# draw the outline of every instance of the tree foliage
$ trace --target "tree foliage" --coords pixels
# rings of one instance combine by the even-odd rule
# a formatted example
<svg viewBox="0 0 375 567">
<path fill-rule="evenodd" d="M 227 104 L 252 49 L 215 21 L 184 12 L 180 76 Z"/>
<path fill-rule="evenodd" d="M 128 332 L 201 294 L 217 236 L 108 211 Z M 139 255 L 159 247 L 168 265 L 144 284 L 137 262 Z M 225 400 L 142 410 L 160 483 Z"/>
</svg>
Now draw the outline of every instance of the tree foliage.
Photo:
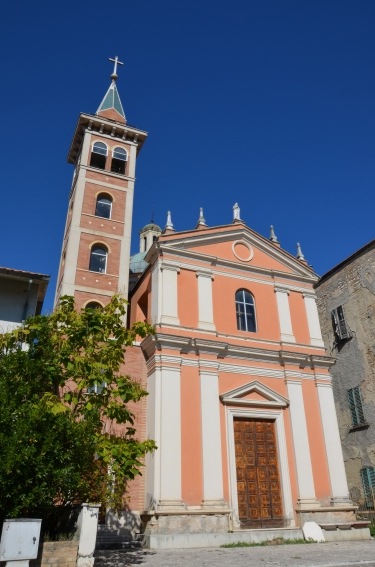
<svg viewBox="0 0 375 567">
<path fill-rule="evenodd" d="M 110 505 L 119 505 L 128 480 L 139 474 L 144 455 L 156 447 L 152 440 L 141 441 L 136 438 L 133 414 L 128 402 L 137 402 L 147 394 L 140 384 L 121 372 L 126 347 L 131 345 L 137 336 L 143 337 L 154 331 L 147 323 L 137 323 L 128 330 L 124 324 L 126 302 L 116 295 L 104 309 L 75 310 L 73 298 L 65 296 L 52 315 L 32 317 L 20 328 L 0 336 L 0 519 L 7 517 L 28 516 L 36 510 L 46 510 L 52 506 L 85 501 L 103 501 Z"/>
</svg>

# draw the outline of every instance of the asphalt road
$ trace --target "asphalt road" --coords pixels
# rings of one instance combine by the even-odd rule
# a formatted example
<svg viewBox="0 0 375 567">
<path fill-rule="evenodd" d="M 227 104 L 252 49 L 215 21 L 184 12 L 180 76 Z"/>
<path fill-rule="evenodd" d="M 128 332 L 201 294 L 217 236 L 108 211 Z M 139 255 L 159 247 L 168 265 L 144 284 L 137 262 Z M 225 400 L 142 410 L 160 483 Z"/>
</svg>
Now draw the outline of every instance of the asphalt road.
<svg viewBox="0 0 375 567">
<path fill-rule="evenodd" d="M 97 552 L 95 567 L 210 567 L 264 567 L 268 566 L 277 567 L 375 567 L 375 540 L 371 541 L 311 544 L 296 544 L 241 548 L 221 548 L 199 549 L 165 550 L 155 551 L 143 550 L 125 551 L 127 550 Z"/>
</svg>

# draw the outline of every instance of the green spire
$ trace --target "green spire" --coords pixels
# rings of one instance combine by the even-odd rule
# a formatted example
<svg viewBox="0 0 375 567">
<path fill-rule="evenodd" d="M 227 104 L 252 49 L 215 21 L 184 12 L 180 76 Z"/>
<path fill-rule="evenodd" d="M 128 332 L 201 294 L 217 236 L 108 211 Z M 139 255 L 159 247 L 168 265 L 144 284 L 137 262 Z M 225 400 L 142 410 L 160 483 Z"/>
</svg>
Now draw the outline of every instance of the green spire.
<svg viewBox="0 0 375 567">
<path fill-rule="evenodd" d="M 125 119 L 125 115 L 119 95 L 115 81 L 113 80 L 96 113 L 97 114 L 105 110 L 114 109 Z"/>
<path fill-rule="evenodd" d="M 126 122 L 126 118 L 119 95 L 116 84 L 116 81 L 118 77 L 117 72 L 117 64 L 123 65 L 123 63 L 119 61 L 117 56 L 113 59 L 108 59 L 114 62 L 114 70 L 111 76 L 112 82 L 105 95 L 96 113 L 97 114 L 107 110 L 114 110 L 118 112 Z"/>
</svg>

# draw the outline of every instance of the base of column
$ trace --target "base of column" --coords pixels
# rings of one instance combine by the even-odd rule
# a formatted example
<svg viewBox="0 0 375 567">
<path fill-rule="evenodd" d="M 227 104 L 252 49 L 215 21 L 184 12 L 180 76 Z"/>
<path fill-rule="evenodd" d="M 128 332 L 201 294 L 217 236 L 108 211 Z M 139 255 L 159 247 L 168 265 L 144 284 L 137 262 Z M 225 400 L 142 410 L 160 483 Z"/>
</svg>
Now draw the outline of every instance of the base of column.
<svg viewBox="0 0 375 567">
<path fill-rule="evenodd" d="M 208 500 L 208 499 L 202 501 L 202 508 L 206 510 L 207 509 L 226 509 L 229 507 L 228 506 L 227 502 L 223 499 L 213 500 Z"/>
<path fill-rule="evenodd" d="M 159 501 L 156 505 L 156 509 L 161 511 L 176 510 L 185 510 L 186 508 L 185 504 L 180 500 L 159 500 Z"/>
<path fill-rule="evenodd" d="M 216 331 L 216 327 L 215 324 L 208 322 L 202 321 L 198 321 L 198 328 L 201 330 L 213 331 L 214 332 Z"/>
<path fill-rule="evenodd" d="M 295 336 L 291 334 L 281 333 L 281 342 L 292 343 L 296 343 L 296 341 Z"/>
<path fill-rule="evenodd" d="M 301 510 L 308 510 L 318 508 L 320 508 L 320 502 L 315 498 L 300 498 L 302 499 L 297 499 L 298 508 Z"/>
<path fill-rule="evenodd" d="M 331 505 L 334 506 L 338 506 L 342 507 L 349 506 L 349 507 L 354 505 L 353 504 L 352 500 L 348 497 L 332 497 L 330 501 Z"/>
</svg>

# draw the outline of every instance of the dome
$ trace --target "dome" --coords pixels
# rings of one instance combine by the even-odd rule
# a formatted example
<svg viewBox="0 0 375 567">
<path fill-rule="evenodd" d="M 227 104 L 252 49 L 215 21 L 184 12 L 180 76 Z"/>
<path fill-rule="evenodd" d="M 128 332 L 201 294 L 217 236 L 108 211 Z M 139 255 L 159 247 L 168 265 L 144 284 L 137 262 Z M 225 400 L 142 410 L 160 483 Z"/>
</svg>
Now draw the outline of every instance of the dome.
<svg viewBox="0 0 375 567">
<path fill-rule="evenodd" d="M 162 231 L 162 230 L 157 224 L 153 223 L 150 223 L 141 229 L 140 234 L 149 230 L 150 230 L 161 233 Z"/>
<path fill-rule="evenodd" d="M 141 273 L 147 268 L 148 264 L 144 259 L 146 255 L 147 251 L 144 252 L 140 252 L 134 255 L 130 258 L 130 262 L 129 267 L 131 273 Z"/>
</svg>

